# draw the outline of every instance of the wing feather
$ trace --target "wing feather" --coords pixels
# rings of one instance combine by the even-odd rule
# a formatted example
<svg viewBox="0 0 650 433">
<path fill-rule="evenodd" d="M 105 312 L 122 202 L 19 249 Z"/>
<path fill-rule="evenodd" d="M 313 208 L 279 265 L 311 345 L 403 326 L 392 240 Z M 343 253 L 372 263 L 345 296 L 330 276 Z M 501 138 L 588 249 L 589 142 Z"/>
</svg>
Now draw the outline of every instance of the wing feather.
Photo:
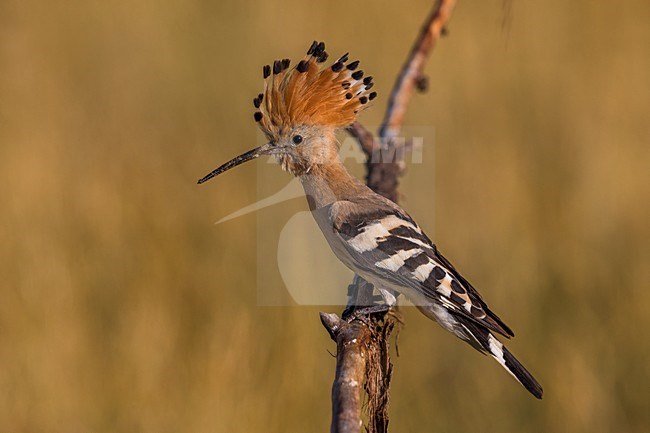
<svg viewBox="0 0 650 433">
<path fill-rule="evenodd" d="M 361 273 L 371 274 L 394 285 L 414 289 L 430 302 L 435 302 L 450 310 L 506 337 L 510 337 L 514 335 L 508 326 L 495 314 L 491 311 L 476 290 L 437 249 L 435 245 L 422 231 L 412 218 L 398 208 L 390 206 L 378 207 L 369 212 L 358 211 L 349 213 L 338 226 L 334 222 L 334 229 Z"/>
</svg>

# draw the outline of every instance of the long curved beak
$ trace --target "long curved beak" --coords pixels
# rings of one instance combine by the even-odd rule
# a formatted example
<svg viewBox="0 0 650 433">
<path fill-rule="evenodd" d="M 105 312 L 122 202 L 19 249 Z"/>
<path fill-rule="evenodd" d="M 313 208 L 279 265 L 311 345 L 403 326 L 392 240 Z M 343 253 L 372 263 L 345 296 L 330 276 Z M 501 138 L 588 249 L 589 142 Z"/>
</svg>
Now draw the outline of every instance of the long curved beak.
<svg viewBox="0 0 650 433">
<path fill-rule="evenodd" d="M 239 165 L 263 155 L 267 155 L 271 153 L 274 148 L 271 143 L 267 143 L 236 157 L 225 163 L 208 174 L 196 182 L 201 184 L 226 171 Z"/>
</svg>

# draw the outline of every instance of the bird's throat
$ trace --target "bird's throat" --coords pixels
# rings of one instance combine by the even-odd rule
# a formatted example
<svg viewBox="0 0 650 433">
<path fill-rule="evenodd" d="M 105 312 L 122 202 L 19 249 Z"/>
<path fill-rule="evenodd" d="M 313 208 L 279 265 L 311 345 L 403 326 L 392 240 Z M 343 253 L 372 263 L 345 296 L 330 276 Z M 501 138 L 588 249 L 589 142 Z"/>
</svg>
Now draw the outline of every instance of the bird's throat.
<svg viewBox="0 0 650 433">
<path fill-rule="evenodd" d="M 350 197 L 357 195 L 367 187 L 355 177 L 350 174 L 341 162 L 338 159 L 326 164 L 316 164 L 310 167 L 309 171 L 298 176 L 302 184 L 311 210 L 319 209 L 327 206 L 337 201 L 344 200 Z"/>
</svg>

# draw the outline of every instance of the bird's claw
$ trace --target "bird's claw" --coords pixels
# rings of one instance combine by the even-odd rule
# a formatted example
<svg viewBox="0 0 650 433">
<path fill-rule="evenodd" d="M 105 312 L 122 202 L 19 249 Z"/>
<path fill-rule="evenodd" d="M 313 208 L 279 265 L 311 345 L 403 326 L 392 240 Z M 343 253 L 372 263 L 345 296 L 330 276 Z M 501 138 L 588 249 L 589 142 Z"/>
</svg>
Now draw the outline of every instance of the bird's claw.
<svg viewBox="0 0 650 433">
<path fill-rule="evenodd" d="M 345 309 L 342 315 L 342 319 L 350 323 L 355 320 L 359 320 L 369 325 L 368 320 L 369 316 L 375 314 L 380 314 L 384 315 L 388 313 L 391 309 L 391 307 L 385 304 L 380 305 L 375 305 L 358 308 L 351 306 Z"/>
</svg>

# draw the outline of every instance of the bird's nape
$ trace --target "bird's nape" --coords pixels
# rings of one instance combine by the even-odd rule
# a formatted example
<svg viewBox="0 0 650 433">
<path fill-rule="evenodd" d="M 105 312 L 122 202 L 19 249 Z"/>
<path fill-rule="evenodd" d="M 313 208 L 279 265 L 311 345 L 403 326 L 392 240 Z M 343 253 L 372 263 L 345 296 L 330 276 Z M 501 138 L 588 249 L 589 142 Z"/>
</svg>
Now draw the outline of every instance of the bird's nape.
<svg viewBox="0 0 650 433">
<path fill-rule="evenodd" d="M 275 149 L 271 143 L 267 143 L 263 145 L 253 149 L 238 156 L 223 164 L 202 178 L 198 180 L 197 184 L 201 184 L 217 176 L 230 169 L 263 155 L 269 155 Z"/>
</svg>

